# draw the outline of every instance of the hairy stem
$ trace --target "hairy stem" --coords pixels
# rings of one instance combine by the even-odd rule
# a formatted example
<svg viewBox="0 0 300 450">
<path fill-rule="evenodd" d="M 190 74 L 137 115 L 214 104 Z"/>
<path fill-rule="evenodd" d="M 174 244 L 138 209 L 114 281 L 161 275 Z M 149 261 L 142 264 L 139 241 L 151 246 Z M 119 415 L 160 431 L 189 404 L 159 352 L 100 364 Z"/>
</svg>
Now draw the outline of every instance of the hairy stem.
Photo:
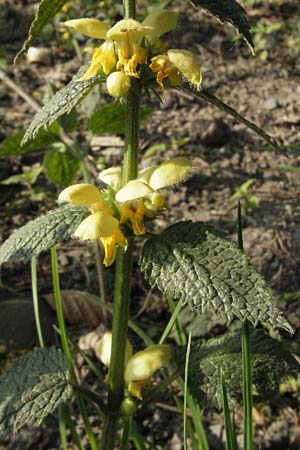
<svg viewBox="0 0 300 450">
<path fill-rule="evenodd" d="M 132 260 L 134 237 L 128 238 L 128 244 L 126 250 L 120 247 L 117 252 L 113 312 L 112 337 L 112 346 L 109 377 L 107 415 L 104 425 L 100 449 L 104 450 L 113 450 L 115 446 L 120 408 L 123 397 L 124 383 L 123 378 L 128 322 L 129 307 L 130 301 L 130 286 L 132 270 Z M 123 185 L 132 179 L 136 178 L 137 174 L 138 151 L 139 147 L 139 118 L 140 90 L 137 83 L 135 83 L 126 98 L 125 125 L 125 149 L 123 167 Z M 124 1 L 125 17 L 135 17 L 135 1 Z"/>
</svg>

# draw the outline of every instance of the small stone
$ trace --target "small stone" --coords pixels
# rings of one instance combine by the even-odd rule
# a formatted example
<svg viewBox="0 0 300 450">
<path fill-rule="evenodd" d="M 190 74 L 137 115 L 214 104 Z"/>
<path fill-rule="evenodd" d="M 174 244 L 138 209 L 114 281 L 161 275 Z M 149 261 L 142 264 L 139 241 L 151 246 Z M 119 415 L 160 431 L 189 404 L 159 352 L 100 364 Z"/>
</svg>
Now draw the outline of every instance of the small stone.
<svg viewBox="0 0 300 450">
<path fill-rule="evenodd" d="M 278 105 L 278 103 L 276 99 L 274 98 L 269 98 L 269 99 L 265 101 L 263 105 L 265 109 L 270 110 L 276 109 Z"/>
</svg>

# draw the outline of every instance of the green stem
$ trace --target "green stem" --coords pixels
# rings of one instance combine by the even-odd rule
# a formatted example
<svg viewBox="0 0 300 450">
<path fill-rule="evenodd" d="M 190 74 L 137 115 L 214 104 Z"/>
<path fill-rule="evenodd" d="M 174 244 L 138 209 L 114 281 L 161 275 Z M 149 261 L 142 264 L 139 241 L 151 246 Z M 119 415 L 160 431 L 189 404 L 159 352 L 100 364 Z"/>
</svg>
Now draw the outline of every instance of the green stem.
<svg viewBox="0 0 300 450">
<path fill-rule="evenodd" d="M 124 13 L 124 17 L 127 18 L 135 18 L 136 12 L 136 1 L 134 0 L 123 0 Z"/>
<path fill-rule="evenodd" d="M 31 278 L 32 292 L 33 300 L 34 312 L 35 320 L 37 331 L 40 347 L 44 347 L 45 346 L 44 341 L 42 330 L 40 317 L 39 310 L 38 289 L 37 286 L 37 258 L 33 256 L 31 260 Z"/>
<path fill-rule="evenodd" d="M 132 260 L 134 237 L 128 238 L 127 249 L 119 248 L 117 252 L 113 312 L 112 337 L 112 345 L 109 375 L 108 398 L 107 410 L 108 414 L 105 421 L 100 448 L 103 450 L 113 450 L 115 446 L 120 408 L 123 397 L 124 384 L 123 379 L 128 320 L 130 297 L 130 286 L 132 270 Z M 139 142 L 139 119 L 140 91 L 137 81 L 132 87 L 126 98 L 125 125 L 125 149 L 123 167 L 123 184 L 137 177 L 137 173 Z M 135 1 L 124 1 L 125 17 L 134 17 L 135 13 Z"/>
<path fill-rule="evenodd" d="M 138 86 L 138 80 L 133 86 L 128 95 L 126 99 L 126 107 L 125 115 L 126 119 L 125 126 L 125 148 L 123 168 L 123 186 L 129 181 L 137 177 L 137 167 L 139 144 L 139 120 L 140 98 L 140 90 Z"/>
</svg>

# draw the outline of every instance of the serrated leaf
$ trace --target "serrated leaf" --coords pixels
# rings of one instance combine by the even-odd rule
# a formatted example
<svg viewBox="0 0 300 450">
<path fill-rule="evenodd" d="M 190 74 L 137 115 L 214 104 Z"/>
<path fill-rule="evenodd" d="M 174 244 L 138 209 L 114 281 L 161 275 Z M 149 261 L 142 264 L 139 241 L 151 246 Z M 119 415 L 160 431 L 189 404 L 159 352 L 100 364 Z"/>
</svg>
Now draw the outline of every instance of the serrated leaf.
<svg viewBox="0 0 300 450">
<path fill-rule="evenodd" d="M 54 347 L 49 348 L 37 349 L 24 357 L 16 359 L 10 369 L 2 374 L 0 378 L 0 434 L 16 432 L 27 423 L 35 424 L 39 424 L 62 403 L 71 398 L 72 394 L 72 389 L 68 382 L 68 367 L 66 359 L 63 353 Z"/>
<path fill-rule="evenodd" d="M 70 112 L 61 116 L 58 121 L 60 125 L 66 132 L 72 132 L 75 128 L 77 124 L 77 122 L 78 116 L 76 108 L 74 107 Z"/>
<path fill-rule="evenodd" d="M 200 7 L 206 10 L 211 14 L 219 19 L 222 23 L 226 21 L 230 22 L 236 28 L 246 41 L 252 50 L 254 49 L 254 44 L 250 32 L 250 26 L 247 19 L 247 14 L 245 10 L 239 3 L 234 0 L 191 0 L 191 3 L 196 7 Z"/>
<path fill-rule="evenodd" d="M 45 128 L 52 124 L 57 119 L 66 113 L 70 113 L 75 106 L 82 101 L 95 84 L 102 80 L 102 76 L 96 76 L 84 81 L 77 81 L 83 74 L 86 70 L 86 66 L 83 66 L 73 78 L 70 83 L 58 91 L 56 93 L 51 99 L 35 116 L 31 124 L 27 129 L 21 144 L 24 145 L 29 139 L 34 139 L 40 129 Z"/>
<path fill-rule="evenodd" d="M 227 388 L 229 401 L 242 401 L 242 355 L 240 330 L 235 330 L 218 338 L 213 338 L 206 342 L 202 340 L 196 340 L 192 342 L 190 357 L 188 386 L 190 391 L 200 403 L 221 408 L 222 393 L 221 388 L 221 371 Z M 283 344 L 269 336 L 264 330 L 252 329 L 250 333 L 250 340 L 253 382 L 253 392 L 255 400 L 264 400 L 279 394 L 279 383 L 289 374 L 295 374 L 299 369 L 299 365 L 290 353 L 284 348 Z M 178 350 L 179 367 L 182 377 L 184 372 L 184 349 Z"/>
<path fill-rule="evenodd" d="M 60 144 L 59 149 L 58 146 L 52 149 L 47 151 L 44 156 L 43 163 L 44 169 L 46 174 L 50 181 L 58 185 L 63 186 L 68 186 L 72 181 L 76 175 L 80 167 L 80 163 L 79 159 L 74 157 L 65 147 L 63 152 L 62 150 L 61 152 L 63 144 Z"/>
<path fill-rule="evenodd" d="M 175 298 L 188 304 L 192 310 L 202 313 L 209 311 L 224 316 L 229 320 L 236 317 L 242 320 L 248 319 L 254 326 L 259 322 L 292 331 L 291 327 L 278 308 L 270 290 L 263 278 L 252 266 L 249 259 L 238 247 L 236 243 L 228 239 L 225 234 L 201 222 L 180 222 L 168 228 L 161 234 L 150 238 L 143 247 L 140 262 L 141 269 L 152 286 L 156 286 L 164 293 L 168 293 Z"/>
<path fill-rule="evenodd" d="M 43 28 L 62 8 L 66 4 L 68 0 L 41 0 L 35 17 L 30 27 L 28 36 L 21 49 L 18 53 L 15 58 L 14 63 L 17 63 L 24 53 L 26 53 L 32 42 L 35 38 L 39 36 Z"/>
<path fill-rule="evenodd" d="M 15 134 L 3 140 L 0 144 L 0 157 L 12 156 L 21 155 L 33 151 L 45 150 L 45 149 L 58 140 L 58 134 L 59 130 L 57 124 L 53 124 L 47 132 L 41 129 L 36 135 L 34 139 L 28 140 L 25 145 L 20 146 L 25 134 L 25 130 L 21 130 Z"/>
<path fill-rule="evenodd" d="M 37 256 L 42 252 L 49 249 L 56 244 L 69 239 L 81 222 L 88 214 L 88 209 L 84 207 L 67 205 L 56 209 L 47 213 L 47 214 L 29 222 L 24 226 L 15 231 L 3 244 L 0 248 L 0 265 L 5 262 L 12 261 L 22 261 L 26 262 L 30 260 L 32 256 Z"/>
<path fill-rule="evenodd" d="M 117 134 L 125 132 L 125 107 L 119 102 L 114 102 L 103 107 L 94 113 L 87 121 L 87 125 L 92 132 L 100 134 L 106 133 Z M 143 123 L 151 113 L 154 110 L 151 108 L 141 108 L 140 117 L 141 124 Z"/>
</svg>

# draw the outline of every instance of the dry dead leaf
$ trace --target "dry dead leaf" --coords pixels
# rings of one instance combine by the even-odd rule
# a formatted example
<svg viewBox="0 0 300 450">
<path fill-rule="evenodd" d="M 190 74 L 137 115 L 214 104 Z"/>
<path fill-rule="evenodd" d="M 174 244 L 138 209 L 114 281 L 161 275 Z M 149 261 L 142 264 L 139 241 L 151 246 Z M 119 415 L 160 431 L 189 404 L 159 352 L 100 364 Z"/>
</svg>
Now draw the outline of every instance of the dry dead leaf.
<svg viewBox="0 0 300 450">
<path fill-rule="evenodd" d="M 99 325 L 103 318 L 102 308 L 100 306 L 90 302 L 88 298 L 89 294 L 83 291 L 75 290 L 62 290 L 61 293 L 62 303 L 64 316 L 66 321 L 73 325 L 78 324 L 86 326 L 94 326 Z M 56 310 L 55 306 L 54 293 L 44 295 L 46 300 L 52 309 Z"/>
</svg>

